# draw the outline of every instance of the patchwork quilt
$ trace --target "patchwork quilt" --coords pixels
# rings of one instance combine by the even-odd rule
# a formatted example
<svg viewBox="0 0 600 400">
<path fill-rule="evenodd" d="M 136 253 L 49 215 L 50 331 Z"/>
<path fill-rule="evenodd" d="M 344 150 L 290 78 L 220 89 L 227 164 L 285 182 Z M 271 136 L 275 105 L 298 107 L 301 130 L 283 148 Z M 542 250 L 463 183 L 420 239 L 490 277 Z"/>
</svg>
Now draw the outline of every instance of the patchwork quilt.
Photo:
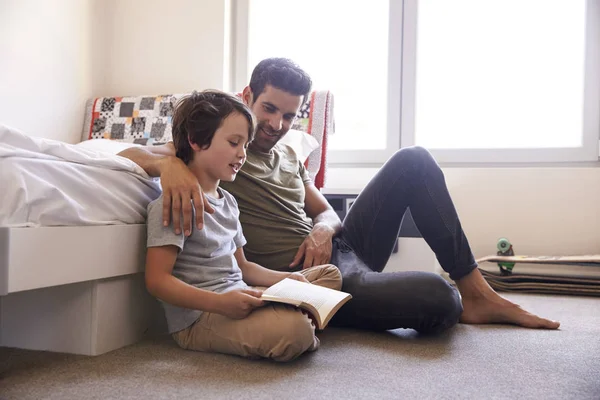
<svg viewBox="0 0 600 400">
<path fill-rule="evenodd" d="M 84 139 L 108 139 L 149 145 L 166 143 L 172 140 L 172 119 L 175 106 L 177 101 L 186 94 L 166 94 L 155 96 L 119 97 L 109 97 L 92 99 L 91 109 L 87 114 L 84 129 Z M 302 107 L 297 114 L 297 118 L 292 128 L 308 132 L 309 127 L 310 99 Z"/>
<path fill-rule="evenodd" d="M 166 143 L 172 139 L 172 122 L 173 112 L 176 102 L 183 95 L 158 95 L 160 96 L 119 97 L 94 98 L 91 113 L 91 118 L 86 122 L 88 131 L 87 139 L 98 139 L 102 138 L 147 144 L 151 142 Z"/>
</svg>

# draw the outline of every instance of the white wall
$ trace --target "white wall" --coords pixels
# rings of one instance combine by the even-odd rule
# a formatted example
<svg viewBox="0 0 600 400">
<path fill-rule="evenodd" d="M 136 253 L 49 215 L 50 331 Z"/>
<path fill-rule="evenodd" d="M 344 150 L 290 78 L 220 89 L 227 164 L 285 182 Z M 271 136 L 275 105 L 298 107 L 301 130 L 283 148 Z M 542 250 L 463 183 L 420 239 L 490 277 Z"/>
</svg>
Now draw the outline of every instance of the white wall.
<svg viewBox="0 0 600 400">
<path fill-rule="evenodd" d="M 600 167 L 575 168 L 445 168 L 444 172 L 450 193 L 453 198 L 463 226 L 476 257 L 494 254 L 498 237 L 508 237 L 518 253 L 535 255 L 600 254 Z M 339 192 L 345 190 L 361 190 L 375 173 L 376 169 L 343 169 L 329 168 L 327 190 Z"/>
<path fill-rule="evenodd" d="M 21 130 L 30 135 L 74 142 L 80 137 L 85 101 L 93 92 L 91 32 L 89 28 L 93 10 L 94 0 L 0 0 L 0 98 L 0 122 Z"/>
<path fill-rule="evenodd" d="M 228 1 L 200 0 L 107 0 L 103 2 L 107 12 L 107 19 L 99 24 L 104 33 L 105 47 L 102 51 L 105 55 L 107 78 L 101 95 L 111 96 L 172 93 L 183 93 L 198 89 L 225 89 L 229 84 L 229 74 L 226 70 L 229 64 L 228 24 L 229 14 Z"/>
<path fill-rule="evenodd" d="M 230 55 L 228 37 L 229 0 L 216 1 L 204 0 L 0 0 L 0 123 L 14 127 L 29 135 L 61 140 L 73 143 L 79 141 L 86 99 L 93 97 L 187 92 L 194 89 L 215 88 L 227 89 L 230 79 L 228 68 Z"/>
</svg>

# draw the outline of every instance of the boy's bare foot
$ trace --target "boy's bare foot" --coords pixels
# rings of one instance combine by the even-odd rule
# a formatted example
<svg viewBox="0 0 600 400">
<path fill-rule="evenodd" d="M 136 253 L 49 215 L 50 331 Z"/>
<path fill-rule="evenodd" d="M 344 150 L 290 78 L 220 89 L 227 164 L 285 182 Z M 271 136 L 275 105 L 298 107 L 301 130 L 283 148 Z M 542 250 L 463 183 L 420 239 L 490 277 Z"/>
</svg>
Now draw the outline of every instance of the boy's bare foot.
<svg viewBox="0 0 600 400">
<path fill-rule="evenodd" d="M 505 324 L 513 324 L 529 328 L 546 329 L 557 329 L 560 325 L 559 321 L 554 321 L 539 317 L 524 310 L 519 306 L 505 299 L 497 294 L 488 284 L 483 277 L 477 268 L 468 275 L 456 282 L 462 297 L 463 308 L 463 312 L 460 318 L 460 322 L 470 324 L 490 324 L 494 323 Z"/>
</svg>

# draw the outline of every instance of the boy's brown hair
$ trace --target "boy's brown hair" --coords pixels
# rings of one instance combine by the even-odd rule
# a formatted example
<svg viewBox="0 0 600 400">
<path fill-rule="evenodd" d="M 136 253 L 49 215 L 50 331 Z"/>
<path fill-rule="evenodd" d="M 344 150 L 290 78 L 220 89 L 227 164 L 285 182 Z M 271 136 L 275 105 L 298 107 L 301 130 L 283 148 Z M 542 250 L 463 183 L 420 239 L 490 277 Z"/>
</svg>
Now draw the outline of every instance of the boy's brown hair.
<svg viewBox="0 0 600 400">
<path fill-rule="evenodd" d="M 173 141 L 176 151 L 176 156 L 182 160 L 186 165 L 193 160 L 194 151 L 189 143 L 194 143 L 203 149 L 209 148 L 216 131 L 230 114 L 236 112 L 245 117 L 248 122 L 248 143 L 253 140 L 256 126 L 256 121 L 250 109 L 237 97 L 218 90 L 206 90 L 201 92 L 195 91 L 191 94 L 183 97 L 176 103 L 172 124 Z"/>
</svg>

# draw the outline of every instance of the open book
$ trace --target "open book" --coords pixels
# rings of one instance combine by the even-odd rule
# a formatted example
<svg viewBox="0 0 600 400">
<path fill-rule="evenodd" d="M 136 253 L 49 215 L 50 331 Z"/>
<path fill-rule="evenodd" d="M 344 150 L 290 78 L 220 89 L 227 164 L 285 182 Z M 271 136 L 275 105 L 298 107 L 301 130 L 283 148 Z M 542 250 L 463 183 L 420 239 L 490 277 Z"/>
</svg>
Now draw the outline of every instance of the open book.
<svg viewBox="0 0 600 400">
<path fill-rule="evenodd" d="M 342 292 L 312 284 L 291 279 L 285 278 L 264 291 L 261 299 L 267 301 L 283 303 L 293 305 L 303 309 L 311 313 L 317 324 L 317 328 L 320 330 L 324 329 L 333 316 L 352 296 L 348 293 Z"/>
</svg>

